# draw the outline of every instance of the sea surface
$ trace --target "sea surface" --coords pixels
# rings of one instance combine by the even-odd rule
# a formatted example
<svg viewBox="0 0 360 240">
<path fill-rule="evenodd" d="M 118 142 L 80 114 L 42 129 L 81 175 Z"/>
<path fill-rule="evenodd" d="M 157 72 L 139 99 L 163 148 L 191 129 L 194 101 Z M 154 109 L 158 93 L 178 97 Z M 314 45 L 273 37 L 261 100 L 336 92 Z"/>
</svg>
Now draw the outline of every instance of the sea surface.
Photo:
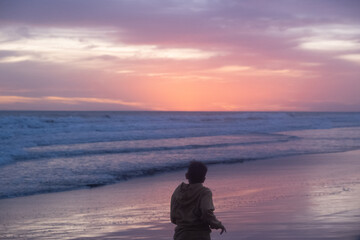
<svg viewBox="0 0 360 240">
<path fill-rule="evenodd" d="M 229 163 L 256 160 L 270 160 L 275 157 L 319 153 L 339 152 L 360 149 L 360 113 L 266 112 L 74 112 L 58 111 L 54 112 L 24 111 L 1 111 L 0 116 L 0 198 L 8 198 L 43 193 L 95 187 L 114 183 L 132 178 L 156 174 L 185 168 L 190 160 L 199 160 L 211 164 Z"/>
</svg>

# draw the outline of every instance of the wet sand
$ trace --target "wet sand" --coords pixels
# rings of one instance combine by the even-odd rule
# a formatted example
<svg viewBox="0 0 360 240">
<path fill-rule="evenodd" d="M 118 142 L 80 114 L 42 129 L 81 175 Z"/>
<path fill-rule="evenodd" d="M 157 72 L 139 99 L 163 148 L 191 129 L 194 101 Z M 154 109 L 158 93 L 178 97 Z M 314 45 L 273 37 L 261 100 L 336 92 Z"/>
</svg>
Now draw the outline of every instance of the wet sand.
<svg viewBox="0 0 360 240">
<path fill-rule="evenodd" d="M 234 164 L 214 165 L 210 166 L 205 185 L 212 189 L 216 209 L 215 213 L 227 228 L 228 232 L 220 236 L 218 231 L 213 231 L 212 239 L 330 239 L 359 240 L 360 234 L 360 150 L 350 152 L 296 156 Z M 182 171 L 135 179 L 109 186 L 71 191 L 0 200 L 0 239 L 158 239 L 172 239 L 173 226 L 169 221 L 169 205 L 170 197 L 174 189 L 181 181 L 185 181 L 184 172 Z"/>
</svg>

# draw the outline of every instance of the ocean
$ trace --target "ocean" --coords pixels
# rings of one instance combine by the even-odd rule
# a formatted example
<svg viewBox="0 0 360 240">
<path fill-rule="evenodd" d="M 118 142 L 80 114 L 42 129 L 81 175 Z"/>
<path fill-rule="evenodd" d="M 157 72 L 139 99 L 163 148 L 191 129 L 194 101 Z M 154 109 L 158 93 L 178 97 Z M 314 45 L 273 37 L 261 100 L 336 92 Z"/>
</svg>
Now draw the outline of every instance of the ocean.
<svg viewBox="0 0 360 240">
<path fill-rule="evenodd" d="M 83 188 L 90 188 L 115 183 L 133 178 L 161 173 L 185 168 L 190 160 L 199 160 L 209 164 L 219 164 L 258 160 L 270 161 L 275 157 L 306 154 L 339 152 L 360 149 L 360 113 L 270 112 L 118 112 L 18 111 L 1 111 L 0 117 L 0 198 L 8 198 L 52 192 L 65 191 Z"/>
</svg>

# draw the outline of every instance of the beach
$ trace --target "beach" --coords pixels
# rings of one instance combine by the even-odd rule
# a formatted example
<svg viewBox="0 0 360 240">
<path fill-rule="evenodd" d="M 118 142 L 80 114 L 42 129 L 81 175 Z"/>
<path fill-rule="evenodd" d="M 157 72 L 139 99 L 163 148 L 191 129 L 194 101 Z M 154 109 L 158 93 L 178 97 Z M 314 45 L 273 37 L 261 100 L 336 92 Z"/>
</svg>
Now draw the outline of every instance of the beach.
<svg viewBox="0 0 360 240">
<path fill-rule="evenodd" d="M 360 0 L 336 1 L 275 0 L 239 1 L 195 0 L 190 1 L 130 0 L 97 1 L 93 0 L 61 1 L 27 0 L 0 0 L 0 240 L 114 240 L 173 240 L 174 228 L 181 235 L 183 229 L 207 229 L 205 209 L 212 208 L 209 191 L 199 185 L 189 187 L 196 195 L 197 206 L 186 211 L 193 193 L 174 195 L 172 221 L 181 225 L 177 228 L 170 220 L 170 204 L 173 192 L 181 183 L 199 183 L 205 175 L 186 171 L 193 161 L 204 163 L 209 168 L 204 186 L 211 190 L 216 216 L 222 223 L 211 221 L 208 226 L 221 226 L 220 230 L 212 229 L 211 240 L 360 240 L 360 27 L 359 18 Z M 228 231 L 220 235 L 224 225 Z"/>
<path fill-rule="evenodd" d="M 217 230 L 212 231 L 212 239 L 314 239 L 334 239 L 357 240 L 360 236 L 360 150 L 346 152 L 326 154 L 303 155 L 277 158 L 239 163 L 210 165 L 207 179 L 204 185 L 210 188 L 213 192 L 216 215 L 227 228 L 227 233 L 220 236 Z M 0 239 L 155 239 L 172 239 L 174 225 L 169 221 L 169 203 L 172 192 L 181 181 L 185 181 L 185 169 L 157 175 L 137 178 L 111 185 L 100 187 L 6 199 L 0 200 L 1 226 Z"/>
</svg>

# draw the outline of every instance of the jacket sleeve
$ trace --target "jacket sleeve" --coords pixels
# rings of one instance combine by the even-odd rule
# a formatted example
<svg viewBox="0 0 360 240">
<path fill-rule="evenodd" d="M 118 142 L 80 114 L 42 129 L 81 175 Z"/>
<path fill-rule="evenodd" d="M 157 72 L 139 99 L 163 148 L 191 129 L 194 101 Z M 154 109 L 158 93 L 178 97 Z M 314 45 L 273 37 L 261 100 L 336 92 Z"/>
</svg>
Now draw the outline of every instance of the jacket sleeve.
<svg viewBox="0 0 360 240">
<path fill-rule="evenodd" d="M 177 190 L 175 190 L 171 198 L 170 209 L 170 219 L 173 224 L 176 224 L 175 211 L 175 196 L 174 196 L 176 191 Z"/>
<path fill-rule="evenodd" d="M 213 203 L 212 196 L 212 192 L 209 190 L 207 190 L 204 194 L 201 199 L 200 205 L 202 220 L 207 223 L 209 224 L 210 228 L 214 229 L 218 229 L 222 227 L 223 227 L 222 223 L 218 220 L 214 214 L 214 210 L 215 210 Z"/>
</svg>

